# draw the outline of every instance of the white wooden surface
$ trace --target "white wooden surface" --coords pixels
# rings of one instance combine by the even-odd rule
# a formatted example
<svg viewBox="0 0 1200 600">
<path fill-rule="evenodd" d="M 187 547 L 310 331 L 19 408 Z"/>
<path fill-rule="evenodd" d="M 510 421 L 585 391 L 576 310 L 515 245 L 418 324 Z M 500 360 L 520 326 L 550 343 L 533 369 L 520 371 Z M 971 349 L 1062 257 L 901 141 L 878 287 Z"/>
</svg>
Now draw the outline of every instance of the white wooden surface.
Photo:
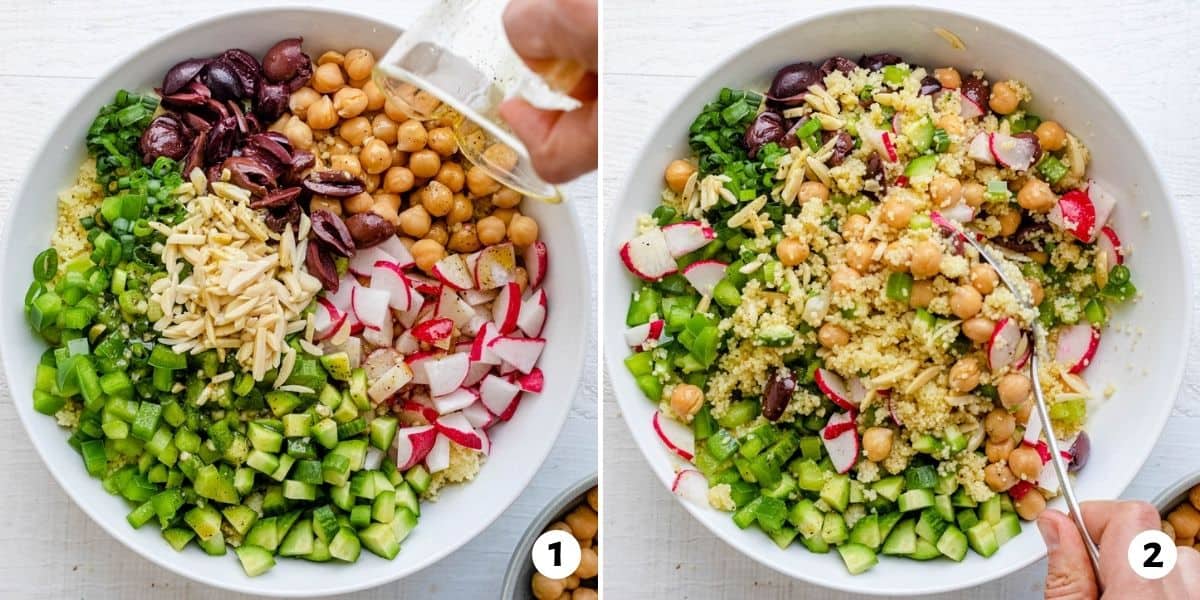
<svg viewBox="0 0 1200 600">
<path fill-rule="evenodd" d="M 96 74 L 153 38 L 191 22 L 250 4 L 233 0 L 206 0 L 202 2 L 166 2 L 149 0 L 85 1 L 1 0 L 0 5 L 0 121 L 4 127 L 5 157 L 0 163 L 0 220 L 6 215 L 19 181 L 46 129 Z M 55 483 L 36 454 L 18 420 L 4 381 L 0 381 L 0 478 L 5 482 L 0 493 L 0 599 L 112 598 L 225 598 L 238 597 L 185 579 L 148 562 L 109 537 L 72 503 Z M 494 598 L 515 543 L 533 517 L 553 495 L 596 469 L 598 420 L 595 352 L 588 356 L 583 379 L 566 426 L 553 452 L 534 482 L 500 519 L 460 551 L 404 581 L 351 596 L 356 599 L 413 598 Z M 567 187 L 567 195 L 577 208 L 591 258 L 595 261 L 597 176 L 591 174 Z M 407 22 L 423 1 L 353 2 L 353 10 L 401 23 Z M 5 293 L 21 293 L 6 284 L 0 284 Z M 350 3 L 312 2 L 332 6 Z"/>
<path fill-rule="evenodd" d="M 1169 187 L 1192 225 L 1200 225 L 1196 179 L 1200 171 L 1195 148 L 1198 137 L 1197 49 L 1188 40 L 1195 40 L 1200 21 L 1200 3 L 1178 0 L 1114 0 L 1073 2 L 958 0 L 940 3 L 1008 24 L 1033 35 L 1072 60 L 1110 92 L 1143 133 L 1166 176 Z M 617 198 L 633 154 L 644 141 L 645 132 L 691 81 L 738 47 L 783 23 L 849 3 L 808 0 L 659 0 L 605 0 L 605 97 L 603 195 L 606 206 Z M 850 597 L 786 578 L 735 552 L 693 520 L 652 474 L 632 440 L 607 387 L 604 412 L 605 583 L 609 598 L 754 598 L 758 600 Z M 1200 465 L 1200 369 L 1187 374 L 1172 417 L 1145 468 L 1125 493 L 1128 498 L 1147 498 Z M 968 597 L 984 599 L 1040 598 L 1045 566 L 1042 561 L 1003 580 L 971 590 Z M 1193 334 L 1188 356 L 1195 365 L 1199 343 Z M 1192 256 L 1200 249 L 1200 236 L 1191 235 Z M 615 262 L 605 253 L 606 268 Z"/>
</svg>

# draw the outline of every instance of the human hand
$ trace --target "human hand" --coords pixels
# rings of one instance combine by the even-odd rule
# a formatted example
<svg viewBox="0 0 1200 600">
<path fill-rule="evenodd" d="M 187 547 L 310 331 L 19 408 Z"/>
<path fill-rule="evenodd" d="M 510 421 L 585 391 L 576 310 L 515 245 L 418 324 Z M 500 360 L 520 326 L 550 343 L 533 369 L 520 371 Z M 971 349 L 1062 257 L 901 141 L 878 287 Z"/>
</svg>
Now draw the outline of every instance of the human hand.
<svg viewBox="0 0 1200 600">
<path fill-rule="evenodd" d="M 564 182 L 596 168 L 598 146 L 597 9 L 595 0 L 513 0 L 504 12 L 504 24 L 510 42 L 517 54 L 528 63 L 558 59 L 574 61 L 583 65 L 589 70 L 569 94 L 583 103 L 581 107 L 570 112 L 540 110 L 519 98 L 507 100 L 500 107 L 500 114 L 529 150 L 534 168 L 541 177 L 552 183 Z"/>
<path fill-rule="evenodd" d="M 1045 598 L 1057 600 L 1087 600 L 1098 598 L 1102 590 L 1106 598 L 1136 598 L 1143 600 L 1200 598 L 1200 553 L 1189 547 L 1179 547 L 1175 568 L 1169 575 L 1157 580 L 1143 579 L 1129 565 L 1127 557 L 1128 547 L 1134 536 L 1143 531 L 1160 528 L 1160 516 L 1151 504 L 1139 501 L 1091 501 L 1082 503 L 1081 508 L 1086 526 L 1099 547 L 1100 573 L 1094 573 L 1082 537 L 1072 520 L 1065 513 L 1047 509 L 1038 519 L 1037 524 L 1048 549 L 1048 569 L 1045 584 Z"/>
</svg>

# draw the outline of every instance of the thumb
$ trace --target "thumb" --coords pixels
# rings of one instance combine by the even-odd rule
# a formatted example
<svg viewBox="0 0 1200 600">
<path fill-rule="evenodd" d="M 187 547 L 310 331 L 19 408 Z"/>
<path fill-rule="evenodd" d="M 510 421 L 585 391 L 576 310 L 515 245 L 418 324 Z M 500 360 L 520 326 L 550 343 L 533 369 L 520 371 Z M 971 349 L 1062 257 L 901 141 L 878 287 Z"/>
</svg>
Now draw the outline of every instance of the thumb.
<svg viewBox="0 0 1200 600">
<path fill-rule="evenodd" d="M 1083 540 L 1075 526 L 1066 515 L 1058 511 L 1046 509 L 1038 519 L 1037 525 L 1047 547 L 1048 564 L 1044 595 L 1047 600 L 1091 600 L 1098 597 L 1098 589 Z"/>
</svg>

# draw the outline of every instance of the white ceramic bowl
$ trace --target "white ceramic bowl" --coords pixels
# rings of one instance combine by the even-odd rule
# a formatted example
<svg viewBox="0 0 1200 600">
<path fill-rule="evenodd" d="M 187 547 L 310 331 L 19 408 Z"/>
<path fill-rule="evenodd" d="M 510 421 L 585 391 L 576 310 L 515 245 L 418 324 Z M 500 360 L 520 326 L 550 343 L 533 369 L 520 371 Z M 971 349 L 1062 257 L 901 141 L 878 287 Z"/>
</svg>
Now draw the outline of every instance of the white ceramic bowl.
<svg viewBox="0 0 1200 600">
<path fill-rule="evenodd" d="M 1156 166 L 1136 130 L 1096 84 L 1057 54 L 1009 28 L 963 14 L 925 7 L 859 7 L 816 16 L 776 30 L 733 54 L 694 83 L 657 126 L 650 129 L 621 196 L 609 217 L 604 259 L 611 266 L 605 273 L 603 338 L 608 368 L 623 416 L 653 470 L 666 485 L 678 464 L 652 433 L 651 416 L 655 407 L 643 397 L 621 360 L 629 353 L 622 336 L 627 303 L 636 283 L 616 260 L 618 246 L 632 235 L 636 215 L 652 210 L 663 184 L 663 169 L 670 160 L 687 155 L 686 132 L 694 116 L 723 86 L 765 89 L 777 69 L 792 62 L 842 55 L 857 59 L 861 54 L 891 51 L 918 65 L 954 65 L 964 72 L 983 68 L 992 82 L 1012 77 L 1027 82 L 1034 92 L 1033 113 L 1060 121 L 1092 149 L 1091 175 L 1113 187 L 1121 197 L 1113 221 L 1126 245 L 1134 249 L 1129 264 L 1144 298 L 1118 311 L 1087 377 L 1098 391 L 1112 383 L 1117 393 L 1093 407 L 1087 427 L 1093 440 L 1091 461 L 1075 483 L 1081 499 L 1118 497 L 1149 455 L 1170 411 L 1183 374 L 1191 299 L 1187 255 L 1180 219 Z M 683 502 L 692 515 L 733 548 L 785 574 L 831 588 L 871 594 L 914 595 L 967 588 L 1008 574 L 1044 556 L 1045 548 L 1034 526 L 986 560 L 971 552 L 961 565 L 940 561 L 926 563 L 882 557 L 877 567 L 856 577 L 848 574 L 835 553 L 816 555 L 796 546 L 781 551 L 762 532 L 738 530 L 726 513 Z M 957 51 L 932 31 L 939 26 L 957 34 L 967 47 Z M 1135 336 L 1119 332 L 1127 326 L 1140 332 Z"/>
<path fill-rule="evenodd" d="M 317 597 L 363 589 L 396 580 L 428 566 L 470 541 L 494 521 L 522 492 L 546 458 L 565 421 L 582 369 L 586 337 L 578 335 L 578 327 L 588 321 L 589 273 L 576 215 L 570 203 L 555 207 L 527 201 L 523 209 L 539 221 L 541 236 L 551 250 L 546 288 L 552 304 L 545 336 L 549 341 L 540 364 L 546 375 L 545 392 L 525 399 L 515 419 L 493 430 L 494 452 L 474 482 L 445 489 L 438 501 L 424 504 L 420 523 L 395 559 L 388 562 L 367 552 L 353 565 L 282 559 L 267 574 L 251 579 L 244 574 L 232 552 L 221 558 L 206 556 L 194 544 L 180 554 L 173 551 L 151 524 L 134 531 L 124 520 L 130 509 L 122 499 L 109 495 L 83 469 L 79 455 L 66 444 L 67 434 L 50 418 L 32 411 L 32 372 L 45 346 L 27 327 L 22 313 L 24 291 L 31 280 L 31 260 L 48 245 L 55 221 L 56 195 L 71 183 L 85 154 L 84 135 L 95 113 L 119 88 L 147 91 L 160 84 L 164 72 L 175 63 L 191 56 L 211 56 L 231 47 L 242 47 L 259 57 L 279 39 L 301 35 L 307 52 L 367 46 L 380 57 L 400 31 L 393 25 L 349 13 L 312 9 L 263 9 L 224 15 L 193 24 L 140 49 L 98 78 L 50 130 L 13 201 L 4 233 L 0 280 L 7 282 L 0 306 L 0 351 L 15 405 L 32 442 L 56 480 L 89 516 L 123 544 L 162 566 L 197 581 L 234 591 L 274 596 Z"/>
</svg>

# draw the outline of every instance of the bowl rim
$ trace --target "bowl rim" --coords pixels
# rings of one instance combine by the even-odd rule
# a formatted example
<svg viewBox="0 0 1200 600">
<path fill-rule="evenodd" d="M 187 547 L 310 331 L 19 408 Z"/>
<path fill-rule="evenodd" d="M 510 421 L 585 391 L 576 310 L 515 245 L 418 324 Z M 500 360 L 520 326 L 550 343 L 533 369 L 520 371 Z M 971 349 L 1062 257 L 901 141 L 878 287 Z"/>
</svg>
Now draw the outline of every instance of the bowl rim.
<svg viewBox="0 0 1200 600">
<path fill-rule="evenodd" d="M 1118 103 L 1089 75 L 1057 51 L 1013 28 L 978 14 L 935 6 L 889 2 L 816 11 L 773 28 L 732 50 L 710 67 L 694 77 L 648 132 L 657 131 L 669 117 L 689 102 L 702 84 L 729 68 L 731 64 L 781 32 L 819 19 L 846 18 L 873 12 L 920 13 L 927 15 L 944 15 L 975 22 L 1003 31 L 1052 59 L 1083 82 L 1085 91 L 1100 98 L 1115 113 L 1121 124 L 1133 132 L 1134 151 L 1146 157 L 1154 181 L 1162 188 L 1171 223 L 1182 223 L 1181 209 L 1141 133 Z M 819 574 L 805 572 L 793 574 L 764 556 L 750 552 L 742 541 L 722 534 L 701 513 L 702 508 L 675 497 L 685 510 L 714 536 L 749 558 L 783 575 L 829 589 L 872 595 L 913 596 L 965 590 L 1004 577 L 1041 559 L 1045 554 L 1044 548 L 1005 567 L 951 583 L 931 582 L 921 589 L 878 591 L 835 582 L 822 581 Z M 640 190 L 634 189 L 634 174 L 647 155 L 662 145 L 657 139 L 646 138 L 628 163 L 617 201 L 607 206 L 604 222 L 608 228 L 603 251 L 607 253 L 618 246 L 624 235 L 611 225 L 619 221 L 615 218 L 624 198 L 636 197 Z M 1187 352 L 1179 352 L 1169 373 L 1173 373 L 1170 387 L 1175 393 L 1175 398 L 1150 417 L 1160 437 L 1182 386 L 1187 357 Z M 669 490 L 671 476 L 656 467 L 656 461 L 651 458 L 651 442 L 636 434 L 630 411 L 623 410 L 621 397 L 614 387 L 613 394 L 624 421 L 648 466 Z M 1184 317 L 1179 330 L 1190 332 L 1192 325 L 1192 269 L 1186 269 L 1182 284 Z M 622 349 L 604 346 L 606 376 L 622 371 Z M 1118 480 L 1121 491 L 1126 489 L 1154 451 L 1151 444 L 1134 462 L 1138 466 Z M 1186 258 L 1190 256 L 1186 228 L 1176 227 L 1176 255 Z M 605 279 L 626 276 L 621 269 L 608 269 Z"/>
<path fill-rule="evenodd" d="M 109 522 L 89 504 L 82 501 L 73 487 L 66 484 L 58 463 L 49 460 L 32 433 L 29 420 L 35 413 L 13 406 L 26 436 L 49 473 L 74 504 L 113 539 L 143 558 L 186 579 L 227 591 L 257 594 L 272 597 L 308 598 L 355 592 L 377 587 L 400 580 L 425 569 L 471 542 L 495 523 L 521 495 L 542 469 L 570 415 L 570 402 L 564 402 L 553 432 L 553 439 L 537 460 L 538 468 L 531 470 L 509 494 L 496 495 L 491 515 L 479 530 L 456 545 L 452 544 L 406 563 L 415 566 L 372 578 L 341 577 L 342 584 L 325 589 L 273 591 L 247 588 L 235 580 L 185 570 L 157 553 L 125 540 L 124 520 Z M 354 10 L 330 7 L 285 4 L 228 10 L 183 24 L 158 35 L 117 58 L 67 101 L 45 131 L 55 131 L 70 117 L 71 109 L 99 91 L 115 74 L 153 50 L 168 44 L 173 37 L 200 28 L 211 27 L 224 21 L 289 12 L 320 16 L 332 16 L 369 21 L 390 28 L 401 28 L 396 24 L 383 21 L 377 17 Z M 36 174 L 37 158 L 47 152 L 56 141 L 46 135 L 37 146 L 14 190 L 16 195 L 26 187 Z M 578 283 L 583 297 L 590 297 L 592 285 L 587 251 L 582 234 L 573 236 L 576 253 L 582 258 L 585 274 Z M 12 244 L 13 218 L 0 223 L 0 265 L 7 264 Z M 577 374 L 568 385 L 569 399 L 577 397 L 584 372 L 587 350 L 585 346 L 572 367 Z M 562 202 L 568 225 L 573 232 L 583 232 L 574 202 Z M 0 343 L 0 375 L 8 382 L 11 371 L 8 358 Z"/>
<path fill-rule="evenodd" d="M 1165 515 L 1170 509 L 1187 500 L 1189 490 L 1200 483 L 1200 469 L 1187 474 L 1162 490 L 1150 501 L 1161 515 Z"/>
<path fill-rule="evenodd" d="M 533 517 L 522 536 L 515 546 L 506 569 L 500 592 L 500 600 L 516 600 L 524 597 L 516 595 L 522 580 L 517 578 L 524 572 L 524 566 L 532 561 L 529 557 L 537 537 L 557 518 L 583 498 L 590 489 L 598 487 L 600 473 L 596 471 L 577 481 L 561 491 L 544 505 L 542 509 Z"/>
</svg>

